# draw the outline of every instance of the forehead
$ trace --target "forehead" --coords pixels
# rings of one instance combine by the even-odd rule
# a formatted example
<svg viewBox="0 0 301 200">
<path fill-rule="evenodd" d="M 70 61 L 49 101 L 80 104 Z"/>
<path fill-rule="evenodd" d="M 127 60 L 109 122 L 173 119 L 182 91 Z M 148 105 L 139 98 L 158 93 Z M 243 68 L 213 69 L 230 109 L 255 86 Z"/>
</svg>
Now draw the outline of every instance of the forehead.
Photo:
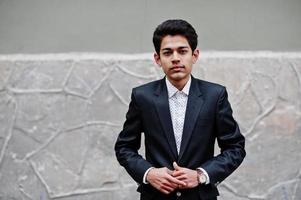
<svg viewBox="0 0 301 200">
<path fill-rule="evenodd" d="M 190 48 L 188 41 L 184 36 L 179 35 L 171 36 L 173 35 L 168 35 L 162 38 L 161 45 L 160 50 L 169 49 L 174 49 L 186 47 L 186 48 Z"/>
</svg>

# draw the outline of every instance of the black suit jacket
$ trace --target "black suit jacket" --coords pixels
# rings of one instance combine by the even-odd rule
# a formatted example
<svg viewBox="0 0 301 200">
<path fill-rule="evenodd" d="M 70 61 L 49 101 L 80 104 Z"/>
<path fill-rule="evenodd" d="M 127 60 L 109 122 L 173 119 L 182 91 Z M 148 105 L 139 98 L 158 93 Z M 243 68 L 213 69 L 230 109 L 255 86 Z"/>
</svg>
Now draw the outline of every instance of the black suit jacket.
<svg viewBox="0 0 301 200">
<path fill-rule="evenodd" d="M 197 79 L 192 77 L 188 99 L 180 151 L 178 156 L 173 130 L 169 107 L 168 95 L 165 78 L 137 87 L 132 90 L 131 100 L 123 128 L 118 137 L 115 146 L 116 155 L 119 162 L 139 185 L 137 191 L 141 192 L 141 199 L 172 199 L 172 195 L 164 195 L 148 184 L 143 184 L 143 176 L 147 169 L 151 167 L 166 167 L 173 170 L 172 162 L 176 161 L 179 166 L 194 169 L 201 167 L 206 170 L 210 178 L 210 184 L 206 185 L 200 185 L 196 188 L 181 191 L 181 199 L 207 199 L 214 198 L 219 194 L 216 186 L 234 171 L 241 163 L 246 154 L 244 148 L 245 140 L 239 129 L 237 124 L 232 115 L 232 110 L 227 97 L 227 93 L 225 87 L 212 83 Z M 145 159 L 138 153 L 141 142 L 141 133 L 144 132 L 145 138 Z M 214 156 L 214 146 L 216 140 L 221 150 L 220 155 Z"/>
</svg>

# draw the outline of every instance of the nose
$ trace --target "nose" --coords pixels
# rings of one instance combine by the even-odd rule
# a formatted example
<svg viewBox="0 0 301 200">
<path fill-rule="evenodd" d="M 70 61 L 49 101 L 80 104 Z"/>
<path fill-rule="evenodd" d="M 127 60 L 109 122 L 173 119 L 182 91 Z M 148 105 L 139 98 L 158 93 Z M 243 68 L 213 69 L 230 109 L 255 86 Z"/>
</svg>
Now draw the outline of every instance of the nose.
<svg viewBox="0 0 301 200">
<path fill-rule="evenodd" d="M 175 50 L 172 55 L 172 62 L 178 62 L 179 60 L 179 55 Z"/>
</svg>

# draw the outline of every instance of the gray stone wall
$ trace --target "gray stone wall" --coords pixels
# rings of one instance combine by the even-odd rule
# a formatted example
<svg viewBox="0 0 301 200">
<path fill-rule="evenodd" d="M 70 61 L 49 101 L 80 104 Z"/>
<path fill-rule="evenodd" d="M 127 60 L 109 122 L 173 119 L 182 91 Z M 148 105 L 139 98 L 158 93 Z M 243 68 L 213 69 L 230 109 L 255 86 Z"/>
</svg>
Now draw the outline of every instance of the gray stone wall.
<svg viewBox="0 0 301 200">
<path fill-rule="evenodd" d="M 161 70 L 154 64 L 151 54 L 135 55 L 103 54 L 71 54 L 29 55 L 0 55 L 0 199 L 29 199 L 92 200 L 96 199 L 113 200 L 129 200 L 138 199 L 136 185 L 116 161 L 113 149 L 114 143 L 124 121 L 132 87 L 163 77 Z M 193 76 L 222 84 L 227 87 L 235 116 L 246 139 L 247 156 L 240 168 L 219 185 L 221 195 L 219 199 L 234 200 L 301 200 L 301 194 L 301 100 L 301 53 L 245 52 L 203 52 L 199 61 L 194 67 Z"/>
</svg>

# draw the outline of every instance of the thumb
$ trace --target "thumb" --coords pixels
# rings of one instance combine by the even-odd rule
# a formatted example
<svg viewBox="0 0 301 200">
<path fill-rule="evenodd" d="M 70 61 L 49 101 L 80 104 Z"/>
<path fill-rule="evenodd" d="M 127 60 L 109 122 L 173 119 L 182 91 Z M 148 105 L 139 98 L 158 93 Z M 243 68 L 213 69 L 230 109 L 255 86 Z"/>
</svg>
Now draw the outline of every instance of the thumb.
<svg viewBox="0 0 301 200">
<path fill-rule="evenodd" d="M 175 170 L 180 170 L 180 168 L 175 161 L 174 163 L 173 161 L 173 166 Z"/>
</svg>

